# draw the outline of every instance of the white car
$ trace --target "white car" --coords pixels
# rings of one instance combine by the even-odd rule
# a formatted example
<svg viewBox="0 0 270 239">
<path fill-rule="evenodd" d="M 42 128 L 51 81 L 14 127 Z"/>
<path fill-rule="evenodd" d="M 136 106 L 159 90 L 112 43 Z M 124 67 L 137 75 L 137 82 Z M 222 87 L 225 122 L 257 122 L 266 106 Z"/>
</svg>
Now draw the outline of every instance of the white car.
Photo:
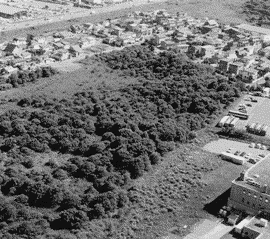
<svg viewBox="0 0 270 239">
<path fill-rule="evenodd" d="M 249 159 L 251 155 L 250 153 L 249 153 L 245 155 L 244 158 Z"/>
</svg>

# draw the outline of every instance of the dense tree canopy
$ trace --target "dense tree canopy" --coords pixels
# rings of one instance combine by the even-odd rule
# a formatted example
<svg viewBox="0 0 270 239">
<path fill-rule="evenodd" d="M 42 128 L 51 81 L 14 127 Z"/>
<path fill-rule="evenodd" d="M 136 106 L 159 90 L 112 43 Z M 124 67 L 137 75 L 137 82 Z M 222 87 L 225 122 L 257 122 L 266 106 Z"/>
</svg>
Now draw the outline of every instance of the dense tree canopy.
<svg viewBox="0 0 270 239">
<path fill-rule="evenodd" d="M 141 81 L 117 91 L 87 91 L 76 93 L 71 100 L 59 100 L 42 97 L 23 98 L 18 102 L 19 110 L 10 110 L 0 116 L 0 137 L 1 150 L 20 162 L 26 170 L 8 168 L 0 174 L 1 191 L 9 201 L 3 200 L 0 206 L 1 221 L 6 233 L 14 235 L 22 234 L 33 238 L 47 228 L 60 229 L 79 229 L 89 220 L 110 216 L 122 207 L 127 207 L 134 199 L 127 189 L 132 180 L 141 176 L 161 161 L 165 153 L 174 149 L 176 143 L 184 143 L 197 136 L 195 131 L 202 128 L 239 96 L 239 89 L 236 81 L 216 74 L 211 67 L 193 63 L 183 56 L 172 52 L 164 52 L 156 55 L 150 49 L 143 47 L 133 47 L 99 56 L 99 60 L 105 61 L 110 67 L 138 77 Z M 42 166 L 43 170 L 37 170 L 35 161 L 25 157 L 33 152 L 40 153 L 54 151 L 67 156 L 60 164 L 51 159 Z M 12 222 L 19 220 L 27 222 L 13 226 Z M 39 207 L 46 209 L 41 213 L 37 213 Z M 47 209 L 53 216 L 44 215 Z"/>
</svg>

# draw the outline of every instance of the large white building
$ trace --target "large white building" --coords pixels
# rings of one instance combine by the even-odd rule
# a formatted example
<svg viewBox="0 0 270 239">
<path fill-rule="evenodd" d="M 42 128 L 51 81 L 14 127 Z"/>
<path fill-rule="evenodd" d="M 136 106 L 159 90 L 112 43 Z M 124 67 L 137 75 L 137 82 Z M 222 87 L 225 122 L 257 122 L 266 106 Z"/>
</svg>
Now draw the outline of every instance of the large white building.
<svg viewBox="0 0 270 239">
<path fill-rule="evenodd" d="M 247 212 L 248 214 L 255 215 L 262 212 L 270 216 L 270 157 L 268 156 L 254 165 L 246 171 L 241 173 L 239 177 L 232 182 L 230 197 L 228 201 L 228 205 L 236 209 Z"/>
</svg>

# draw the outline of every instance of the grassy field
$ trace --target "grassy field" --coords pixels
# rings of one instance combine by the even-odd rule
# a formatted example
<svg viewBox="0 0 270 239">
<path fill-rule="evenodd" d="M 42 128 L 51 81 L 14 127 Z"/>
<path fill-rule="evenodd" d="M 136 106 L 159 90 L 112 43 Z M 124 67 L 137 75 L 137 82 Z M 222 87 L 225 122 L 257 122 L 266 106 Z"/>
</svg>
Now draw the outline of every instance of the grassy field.
<svg viewBox="0 0 270 239">
<path fill-rule="evenodd" d="M 206 131 L 200 133 L 196 142 L 181 146 L 167 156 L 165 160 L 151 173 L 139 179 L 136 184 L 139 201 L 137 205 L 129 211 L 121 225 L 122 230 L 129 228 L 131 234 L 136 238 L 152 239 L 157 238 L 162 238 L 168 233 L 178 235 L 180 238 L 187 234 L 194 224 L 201 219 L 213 217 L 204 209 L 206 205 L 210 203 L 230 188 L 231 182 L 244 168 L 244 166 L 237 166 L 231 163 L 221 160 L 216 154 L 208 152 L 202 149 L 202 145 L 218 137 Z"/>
</svg>

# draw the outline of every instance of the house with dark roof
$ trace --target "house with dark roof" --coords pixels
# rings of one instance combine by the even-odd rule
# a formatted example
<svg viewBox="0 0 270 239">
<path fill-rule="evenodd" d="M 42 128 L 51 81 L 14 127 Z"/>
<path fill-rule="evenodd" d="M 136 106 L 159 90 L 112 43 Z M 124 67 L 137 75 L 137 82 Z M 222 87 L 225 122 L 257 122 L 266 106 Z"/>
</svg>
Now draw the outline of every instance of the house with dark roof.
<svg viewBox="0 0 270 239">
<path fill-rule="evenodd" d="M 7 55 L 11 55 L 18 56 L 20 55 L 22 51 L 17 45 L 10 43 L 9 43 L 4 50 L 4 51 Z"/>
</svg>

